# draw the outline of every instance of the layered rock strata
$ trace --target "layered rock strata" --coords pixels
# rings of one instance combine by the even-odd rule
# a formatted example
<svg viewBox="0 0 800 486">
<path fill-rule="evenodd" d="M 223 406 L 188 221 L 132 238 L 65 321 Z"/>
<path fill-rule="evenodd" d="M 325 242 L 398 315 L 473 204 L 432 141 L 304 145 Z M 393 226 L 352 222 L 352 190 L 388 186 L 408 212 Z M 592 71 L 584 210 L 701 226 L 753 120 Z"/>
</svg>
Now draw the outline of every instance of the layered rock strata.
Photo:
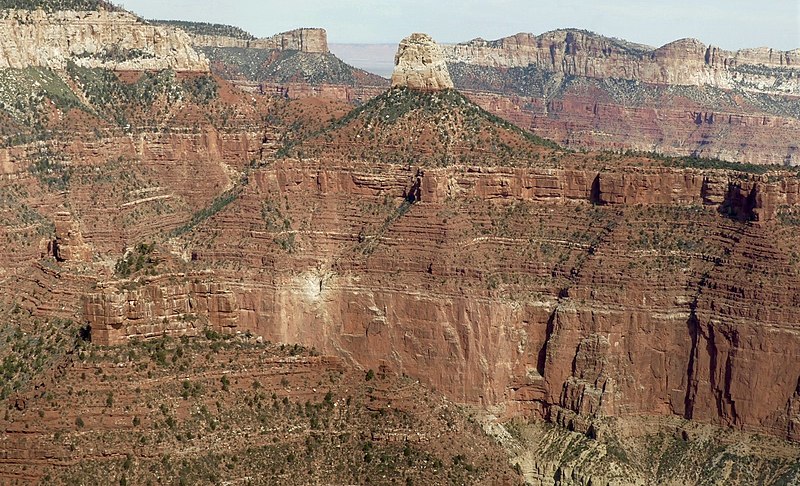
<svg viewBox="0 0 800 486">
<path fill-rule="evenodd" d="M 172 69 L 178 71 L 208 71 L 208 63 L 204 56 L 193 50 L 189 36 L 176 29 L 146 24 L 134 15 L 126 12 L 98 11 L 59 11 L 48 13 L 43 11 L 3 10 L 0 14 L 0 68 L 13 68 L 20 69 L 32 66 L 64 69 L 69 61 L 84 67 L 100 67 L 121 70 L 149 70 Z"/>
<path fill-rule="evenodd" d="M 782 248 L 789 228 L 784 223 L 800 202 L 800 186 L 793 181 L 682 169 L 522 169 L 463 167 L 417 170 L 388 165 L 379 168 L 286 161 L 258 171 L 235 208 L 220 214 L 188 243 L 197 262 L 213 267 L 228 296 L 224 314 L 211 314 L 210 325 L 219 330 L 251 331 L 274 341 L 307 343 L 327 352 L 337 352 L 369 368 L 386 361 L 462 402 L 505 407 L 506 413 L 533 412 L 575 430 L 589 431 L 595 417 L 670 414 L 794 439 L 800 418 L 795 415 L 798 364 L 794 299 L 799 287 L 796 266 Z M 113 326 L 120 337 L 140 335 L 137 309 L 152 309 L 150 334 L 186 332 L 182 329 L 158 325 L 164 317 L 181 315 L 194 297 L 181 284 L 174 288 L 102 297 L 104 311 L 87 311 L 85 317 L 98 331 Z M 395 206 L 412 191 L 417 202 L 398 217 Z M 237 234 L 236 241 L 209 242 L 213 234 Z M 165 300 L 183 304 L 162 314 Z M 750 303 L 746 312 L 737 304 L 740 294 Z"/>
<path fill-rule="evenodd" d="M 90 362 L 88 353 L 71 351 L 59 359 L 54 369 L 38 380 L 36 390 L 9 398 L 10 408 L 0 418 L 0 484 L 62 484 L 85 481 L 106 484 L 111 482 L 160 483 L 175 481 L 204 484 L 224 473 L 226 478 L 257 478 L 265 484 L 358 484 L 388 473 L 378 457 L 402 457 L 392 475 L 412 477 L 415 484 L 437 484 L 442 474 L 459 483 L 520 484 L 519 479 L 505 459 L 502 448 L 456 411 L 455 405 L 406 378 L 376 368 L 374 380 L 365 381 L 365 373 L 336 356 L 325 356 L 306 348 L 266 343 L 261 338 L 244 336 L 223 338 L 210 334 L 211 339 L 161 340 L 157 348 L 150 343 L 133 343 L 125 348 L 95 349 Z M 303 461 L 314 465 L 313 472 L 297 467 L 294 454 L 301 449 Z M 470 466 L 451 464 L 454 453 Z M 365 446 L 376 456 L 364 456 Z"/>
<path fill-rule="evenodd" d="M 68 212 L 56 213 L 55 230 L 55 237 L 49 245 L 50 253 L 56 260 L 64 262 L 68 261 L 83 262 L 91 262 L 92 258 L 91 249 L 85 242 L 78 224 Z"/>
<path fill-rule="evenodd" d="M 521 95 L 501 88 L 496 92 L 474 89 L 464 92 L 470 99 L 495 114 L 535 133 L 568 147 L 579 149 L 624 151 L 629 150 L 650 151 L 668 155 L 706 157 L 751 164 L 796 165 L 800 164 L 800 150 L 796 143 L 796 134 L 800 127 L 800 119 L 790 112 L 776 107 L 790 107 L 797 101 L 780 97 L 766 98 L 769 106 L 747 99 L 702 88 L 688 95 L 669 88 L 663 90 L 640 85 L 632 95 L 652 99 L 643 103 L 627 101 L 615 96 L 614 82 L 595 80 L 577 80 L 564 87 L 563 92 L 551 98 Z M 722 103 L 700 101 L 701 97 L 726 98 Z"/>
<path fill-rule="evenodd" d="M 191 34 L 192 42 L 197 47 L 209 47 L 246 48 L 276 50 L 292 50 L 310 53 L 329 53 L 326 29 L 316 28 L 300 28 L 263 38 L 250 40 L 227 36 L 215 35 Z"/>
<path fill-rule="evenodd" d="M 93 337 L 97 342 L 112 345 L 122 344 L 133 338 L 145 339 L 164 335 L 183 336 L 196 336 L 206 329 L 209 322 L 213 322 L 217 330 L 229 330 L 235 322 L 238 311 L 238 304 L 230 291 L 215 283 L 211 274 L 201 272 L 194 274 L 168 274 L 148 279 L 133 289 L 120 288 L 119 283 L 86 296 L 83 303 L 83 311 L 88 321 L 92 323 Z"/>
<path fill-rule="evenodd" d="M 419 102 L 423 110 L 445 107 L 432 118 L 429 111 L 412 116 L 398 107 L 410 91 L 398 90 L 367 119 L 356 119 L 345 133 L 317 131 L 324 154 L 277 157 L 278 139 L 290 146 L 302 123 L 287 119 L 282 130 L 252 126 L 255 119 L 281 123 L 275 106 L 259 106 L 256 98 L 232 93 L 219 84 L 225 105 L 155 105 L 150 113 L 167 113 L 172 124 L 127 127 L 130 133 L 73 137 L 2 149 L 2 178 L 7 238 L 20 234 L 19 244 L 0 253 L 2 299 L 36 317 L 76 318 L 90 327 L 97 344 L 115 344 L 161 335 L 188 336 L 209 328 L 227 333 L 250 332 L 271 341 L 304 343 L 366 369 L 392 368 L 429 384 L 461 403 L 490 407 L 502 416 L 533 415 L 591 435 L 607 417 L 673 416 L 798 440 L 800 363 L 797 323 L 800 319 L 800 259 L 797 255 L 800 187 L 794 173 L 775 171 L 761 175 L 722 170 L 661 167 L 651 158 L 567 153 L 535 139 L 489 118 L 460 98 L 457 118 L 442 104 L 450 90 Z M 150 268 L 128 278 L 114 272 L 127 247 L 154 239 L 171 248 L 181 270 Z M 71 156 L 51 161 L 36 173 L 38 149 Z M 373 155 L 397 154 L 405 142 L 416 150 L 394 163 Z M 73 253 L 38 253 L 52 239 Z M 69 180 L 51 178 L 51 172 L 72 174 Z M 432 89 L 422 75 L 418 88 Z M 88 245 L 93 262 L 81 258 Z M 4 201 L 15 190 L 19 201 Z"/>
<path fill-rule="evenodd" d="M 562 75 L 635 80 L 646 83 L 668 85 L 707 86 L 784 94 L 800 94 L 800 49 L 789 51 L 778 51 L 766 48 L 748 49 L 733 52 L 706 45 L 695 39 L 681 39 L 657 48 L 606 38 L 586 31 L 558 30 L 538 35 L 522 33 L 494 41 L 478 39 L 463 44 L 443 46 L 442 50 L 448 63 L 465 63 L 498 68 L 505 68 L 533 66 Z"/>
</svg>

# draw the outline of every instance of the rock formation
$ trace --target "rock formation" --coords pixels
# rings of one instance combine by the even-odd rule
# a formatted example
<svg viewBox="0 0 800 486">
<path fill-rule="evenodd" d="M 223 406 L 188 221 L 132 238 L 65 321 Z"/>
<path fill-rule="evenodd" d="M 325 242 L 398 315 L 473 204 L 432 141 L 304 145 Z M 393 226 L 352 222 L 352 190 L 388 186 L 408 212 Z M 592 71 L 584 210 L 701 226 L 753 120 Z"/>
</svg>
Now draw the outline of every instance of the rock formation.
<svg viewBox="0 0 800 486">
<path fill-rule="evenodd" d="M 302 28 L 278 34 L 271 37 L 252 41 L 249 47 L 264 49 L 294 50 L 311 53 L 328 53 L 327 34 L 324 29 L 316 28 Z"/>
<path fill-rule="evenodd" d="M 743 90 L 786 94 L 800 94 L 800 49 L 789 51 L 777 51 L 765 48 L 749 49 L 733 52 L 706 45 L 695 39 L 682 39 L 656 49 L 643 45 L 608 38 L 584 31 L 568 30 L 557 30 L 538 35 L 523 33 L 494 41 L 478 39 L 463 44 L 442 46 L 442 50 L 448 63 L 464 63 L 490 67 L 506 68 L 535 66 L 546 71 L 566 75 L 596 78 L 616 78 L 663 85 L 708 86 L 726 89 L 738 88 Z"/>
<path fill-rule="evenodd" d="M 800 152 L 795 141 L 800 119 L 800 105 L 796 99 L 800 89 L 800 67 L 797 50 L 784 52 L 761 48 L 729 52 L 689 39 L 675 41 L 658 49 L 578 30 L 559 30 L 539 35 L 521 34 L 493 41 L 478 39 L 463 44 L 442 46 L 455 85 L 481 106 L 541 136 L 552 139 L 569 148 L 652 151 L 669 155 L 705 157 L 756 164 L 793 165 L 800 163 Z"/>
<path fill-rule="evenodd" d="M 0 15 L 0 68 L 44 67 L 64 70 L 69 60 L 83 67 L 97 67 L 134 71 L 172 69 L 178 71 L 208 71 L 208 60 L 192 48 L 189 36 L 177 29 L 147 24 L 131 13 L 111 11 L 59 11 L 48 13 L 42 10 L 1 10 Z"/>
<path fill-rule="evenodd" d="M 84 315 L 91 324 L 95 341 L 113 345 L 126 343 L 132 338 L 150 338 L 167 334 L 175 336 L 197 336 L 205 329 L 205 325 L 199 326 L 196 321 L 213 322 L 216 328 L 222 330 L 235 326 L 238 309 L 234 294 L 213 282 L 213 275 L 199 273 L 193 275 L 169 274 L 151 278 L 140 288 L 133 290 L 106 288 L 101 292 L 87 295 L 84 301 Z"/>
<path fill-rule="evenodd" d="M 328 94 L 349 87 L 385 87 L 387 83 L 385 79 L 346 64 L 329 51 L 326 30 L 319 28 L 301 28 L 259 39 L 239 28 L 227 25 L 177 21 L 151 21 L 156 25 L 178 28 L 189 34 L 193 46 L 210 60 L 211 69 L 213 73 L 233 82 L 240 88 L 265 94 L 277 91 L 285 95 L 288 91 L 293 95 L 302 96 L 310 91 L 313 96 L 318 96 L 317 88 L 324 86 Z M 346 95 L 345 98 L 365 100 L 372 96 Z"/>
<path fill-rule="evenodd" d="M 190 34 L 193 44 L 198 47 L 248 48 L 274 50 L 292 50 L 310 53 L 329 53 L 326 29 L 316 28 L 299 28 L 264 38 L 256 39 L 246 39 L 225 35 L 219 35 L 194 32 Z"/>
<path fill-rule="evenodd" d="M 489 111 L 538 135 L 575 149 L 658 152 L 666 155 L 706 157 L 751 164 L 800 165 L 800 150 L 796 143 L 796 134 L 800 126 L 800 112 L 794 113 L 795 99 L 774 95 L 734 96 L 716 88 L 689 87 L 679 88 L 639 84 L 633 85 L 626 81 L 574 78 L 567 82 L 556 81 L 553 96 L 532 93 L 527 96 L 506 84 L 500 84 L 495 88 L 474 81 L 475 70 L 464 71 L 451 66 L 456 85 L 470 99 Z M 503 78 L 502 70 L 482 73 L 495 79 Z M 511 83 L 518 77 L 509 75 L 505 80 Z"/>
<path fill-rule="evenodd" d="M 179 317 L 204 308 L 213 329 L 248 331 L 277 342 L 302 342 L 328 353 L 341 353 L 370 369 L 384 363 L 441 390 L 456 401 L 538 416 L 578 431 L 590 432 L 596 420 L 633 415 L 680 417 L 788 438 L 795 437 L 800 344 L 797 334 L 800 263 L 790 253 L 797 239 L 793 229 L 800 210 L 800 183 L 788 173 L 753 174 L 724 170 L 664 167 L 650 158 L 565 153 L 534 144 L 513 129 L 498 127 L 474 157 L 459 165 L 461 152 L 445 152 L 428 134 L 426 118 L 402 115 L 385 129 L 401 126 L 415 138 L 416 153 L 402 153 L 401 163 L 385 162 L 397 150 L 379 133 L 361 144 L 353 161 L 353 128 L 363 130 L 366 120 L 380 120 L 366 107 L 347 125 L 320 136 L 328 150 L 318 157 L 308 144 L 298 148 L 304 158 L 284 157 L 252 172 L 237 201 L 182 240 L 196 264 L 215 270 L 216 290 L 182 277 L 140 281 L 141 289 L 130 293 L 119 285 L 105 285 L 88 300 L 83 318 L 110 343 L 124 342 L 128 336 L 188 333 Z M 467 106 L 454 116 L 483 134 L 491 132 Z M 431 131 L 447 140 L 458 141 L 460 132 L 445 132 L 444 121 Z M 528 152 L 518 167 L 511 167 L 512 145 Z M 505 160 L 492 157 L 491 140 L 501 153 L 511 153 Z M 408 95 L 447 98 L 440 93 L 399 92 Z M 392 106 L 379 106 L 376 113 L 388 113 Z M 425 158 L 431 147 L 438 158 Z M 442 163 L 442 153 L 456 161 Z"/>
<path fill-rule="evenodd" d="M 453 84 L 440 48 L 428 34 L 415 33 L 401 41 L 395 59 L 395 68 L 392 78 L 392 87 L 407 87 L 411 89 L 426 91 L 435 91 L 453 88 Z"/>
<path fill-rule="evenodd" d="M 85 242 L 82 236 L 79 226 L 73 219 L 71 214 L 67 212 L 62 212 L 55 215 L 55 237 L 50 243 L 50 254 L 57 260 L 63 262 L 90 262 L 92 258 L 91 249 Z"/>
</svg>

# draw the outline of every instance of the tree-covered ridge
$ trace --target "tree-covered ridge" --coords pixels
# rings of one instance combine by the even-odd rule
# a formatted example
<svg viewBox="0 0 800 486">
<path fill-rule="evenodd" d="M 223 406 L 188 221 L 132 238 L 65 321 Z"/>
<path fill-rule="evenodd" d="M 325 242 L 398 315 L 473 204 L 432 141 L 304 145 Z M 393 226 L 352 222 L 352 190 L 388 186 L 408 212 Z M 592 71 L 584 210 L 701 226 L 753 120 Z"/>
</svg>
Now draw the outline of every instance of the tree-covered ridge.
<svg viewBox="0 0 800 486">
<path fill-rule="evenodd" d="M 105 0 L 0 0 L 0 9 L 36 10 L 41 9 L 47 11 L 58 11 L 67 10 L 82 11 L 103 10 L 121 11 L 123 9 Z"/>
<path fill-rule="evenodd" d="M 425 92 L 402 88 L 394 88 L 378 96 L 317 132 L 297 140 L 287 139 L 278 154 L 290 158 L 321 157 L 328 156 L 420 166 L 439 167 L 457 164 L 480 164 L 486 166 L 529 166 L 533 164 L 556 165 L 561 154 L 568 153 L 553 142 L 536 136 L 486 111 L 455 90 Z"/>
<path fill-rule="evenodd" d="M 176 109 L 187 104 L 206 107 L 218 100 L 219 86 L 211 75 L 200 75 L 180 76 L 171 70 L 141 72 L 136 79 L 121 80 L 119 74 L 110 70 L 99 68 L 84 68 L 70 61 L 65 72 L 57 72 L 46 68 L 0 69 L 0 146 L 21 144 L 52 137 L 60 130 L 64 130 L 69 117 L 64 116 L 74 109 L 86 116 L 97 118 L 99 124 L 106 123 L 121 129 L 152 124 L 152 110 L 155 104 L 161 109 Z M 38 172 L 47 175 L 51 167 L 44 163 Z"/>
<path fill-rule="evenodd" d="M 238 27 L 229 25 L 200 22 L 193 22 L 177 20 L 150 20 L 151 23 L 158 25 L 166 25 L 179 28 L 191 34 L 198 35 L 223 36 L 246 40 L 253 40 L 257 38 L 245 30 Z"/>
</svg>

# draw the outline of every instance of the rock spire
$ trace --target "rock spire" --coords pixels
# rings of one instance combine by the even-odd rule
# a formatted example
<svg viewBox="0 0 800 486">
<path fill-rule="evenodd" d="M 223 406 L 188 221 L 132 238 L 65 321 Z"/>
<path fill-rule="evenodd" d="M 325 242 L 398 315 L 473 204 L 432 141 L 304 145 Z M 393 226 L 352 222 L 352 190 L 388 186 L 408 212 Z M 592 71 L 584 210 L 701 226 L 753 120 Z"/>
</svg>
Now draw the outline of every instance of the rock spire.
<svg viewBox="0 0 800 486">
<path fill-rule="evenodd" d="M 411 89 L 426 91 L 436 91 L 453 88 L 453 84 L 440 46 L 427 34 L 415 33 L 401 41 L 395 59 L 395 68 L 392 77 L 392 87 L 407 87 Z"/>
</svg>

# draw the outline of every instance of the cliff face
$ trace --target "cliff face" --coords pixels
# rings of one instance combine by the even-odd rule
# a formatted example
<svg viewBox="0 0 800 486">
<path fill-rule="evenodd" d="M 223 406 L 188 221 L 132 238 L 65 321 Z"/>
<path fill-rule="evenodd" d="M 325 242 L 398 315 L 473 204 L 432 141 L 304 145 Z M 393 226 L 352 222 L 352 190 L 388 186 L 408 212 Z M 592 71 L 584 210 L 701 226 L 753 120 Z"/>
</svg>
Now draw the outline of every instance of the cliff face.
<svg viewBox="0 0 800 486">
<path fill-rule="evenodd" d="M 132 423 L 119 404 L 142 399 L 135 386 L 117 392 L 114 382 L 139 383 L 148 368 L 169 365 L 163 347 L 137 344 L 140 338 L 197 336 L 208 330 L 313 346 L 351 368 L 395 370 L 431 386 L 457 402 L 483 407 L 502 417 L 537 417 L 594 436 L 609 419 L 633 428 L 635 415 L 697 422 L 800 440 L 800 255 L 800 180 L 795 172 L 676 167 L 648 157 L 566 152 L 481 111 L 451 89 L 432 93 L 395 89 L 329 126 L 324 121 L 339 109 L 314 98 L 295 102 L 243 94 L 223 81 L 204 75 L 158 78 L 139 73 L 76 72 L 61 81 L 87 109 L 46 99 L 43 121 L 52 136 L 10 142 L 0 152 L 0 238 L 0 310 L 10 316 L 27 315 L 32 320 L 68 318 L 89 326 L 95 345 L 129 343 L 109 350 L 108 379 L 94 374 L 99 362 L 78 348 L 75 369 L 93 392 L 81 412 L 88 428 L 74 435 L 84 441 L 90 431 L 127 428 Z M 25 412 L 25 400 L 42 407 L 46 391 L 73 389 L 70 382 L 52 381 L 11 402 L 4 423 L 11 438 L 2 451 L 20 478 L 38 479 L 31 461 L 108 461 L 130 450 L 130 436 L 120 435 L 121 447 L 83 442 L 50 449 L 52 434 L 28 430 L 44 416 Z M 258 347 L 256 355 L 221 354 L 216 345 L 199 368 L 174 350 L 173 370 L 149 374 L 146 388 L 162 375 L 164 388 L 175 394 L 174 373 L 209 373 L 212 362 L 220 371 L 192 378 L 219 388 L 226 366 L 241 366 L 229 385 L 257 393 L 254 376 L 286 388 L 294 377 L 304 383 L 303 400 L 325 393 L 292 365 L 277 372 Z M 177 438 L 148 452 L 184 451 L 199 429 L 191 421 Z M 129 258 L 125 249 L 156 241 L 165 263 Z M 541 481 L 566 477 L 588 483 L 586 471 L 541 468 Z M 165 411 L 187 418 L 203 403 Z M 212 400 L 266 400 L 219 392 Z M 377 414 L 397 406 L 369 398 Z M 274 418 L 258 416 L 245 429 L 255 430 Z M 319 374 L 312 359 L 289 361 Z M 121 394 L 105 408 L 97 407 L 111 390 Z M 59 410 L 46 409 L 71 434 Z M 101 76 L 107 88 L 100 90 L 88 82 Z M 217 445 L 216 427 L 202 430 Z M 153 410 L 133 407 L 142 419 Z M 166 422 L 145 423 L 158 431 Z M 89 113 L 123 114 L 121 119 Z"/>
<path fill-rule="evenodd" d="M 206 328 L 205 323 L 211 321 L 218 330 L 229 330 L 235 322 L 238 306 L 233 294 L 214 282 L 213 275 L 198 273 L 193 275 L 171 274 L 151 279 L 138 289 L 126 290 L 112 287 L 86 296 L 83 304 L 85 317 L 92 325 L 98 342 L 121 344 L 132 338 L 152 338 L 164 335 L 185 336 L 199 336 Z M 175 283 L 179 278 L 180 284 Z"/>
<path fill-rule="evenodd" d="M 271 37 L 249 40 L 229 36 L 219 35 L 191 34 L 192 42 L 197 47 L 227 47 L 275 50 L 292 50 L 310 53 L 328 53 L 327 32 L 320 28 L 301 28 L 277 34 Z"/>
<path fill-rule="evenodd" d="M 249 47 L 264 49 L 295 50 L 312 53 L 328 53 L 327 34 L 324 29 L 314 28 L 302 28 L 279 34 L 268 38 L 259 39 L 252 41 Z"/>
<path fill-rule="evenodd" d="M 469 98 L 486 109 L 536 134 L 575 149 L 652 151 L 668 155 L 706 157 L 752 164 L 799 165 L 800 151 L 796 143 L 796 134 L 800 126 L 800 117 L 789 111 L 797 101 L 791 99 L 748 97 L 723 93 L 713 88 L 658 88 L 641 85 L 634 89 L 618 82 L 584 79 L 574 81 L 548 99 L 541 96 L 524 96 L 502 88 L 494 92 L 476 89 L 465 92 Z M 468 82 L 462 75 L 454 75 L 457 85 L 467 83 L 475 88 L 481 87 Z"/>
<path fill-rule="evenodd" d="M 317 28 L 300 28 L 265 38 L 257 39 L 245 32 L 230 26 L 181 22 L 153 21 L 157 24 L 176 26 L 188 32 L 195 47 L 210 59 L 212 72 L 247 90 L 257 90 L 264 95 L 274 88 L 285 89 L 290 85 L 305 84 L 306 86 L 337 85 L 341 87 L 368 86 L 387 86 L 386 80 L 378 76 L 353 67 L 343 62 L 329 51 L 326 30 Z"/>
<path fill-rule="evenodd" d="M 598 418 L 634 415 L 677 416 L 795 439 L 799 341 L 794 323 L 800 312 L 793 302 L 800 295 L 797 264 L 787 251 L 794 240 L 787 222 L 800 203 L 800 184 L 758 176 L 682 169 L 628 167 L 611 170 L 454 167 L 431 169 L 289 160 L 255 172 L 240 199 L 191 237 L 187 246 L 198 263 L 216 269 L 214 293 L 194 277 L 156 280 L 136 292 L 103 290 L 86 303 L 85 314 L 102 343 L 107 329 L 110 343 L 124 342 L 129 336 L 188 333 L 181 317 L 192 310 L 208 316 L 215 330 L 251 332 L 275 341 L 306 343 L 326 352 L 339 353 L 368 368 L 384 363 L 443 391 L 458 402 L 501 407 L 507 414 L 532 413 L 585 433 Z M 400 211 L 409 193 L 419 201 Z"/>
<path fill-rule="evenodd" d="M 564 75 L 635 80 L 646 83 L 667 85 L 710 86 L 726 89 L 736 88 L 761 92 L 800 94 L 800 50 L 776 51 L 765 48 L 732 52 L 705 45 L 694 39 L 678 40 L 657 49 L 607 38 L 586 32 L 559 30 L 536 36 L 532 34 L 521 34 L 493 41 L 478 39 L 463 44 L 444 46 L 445 55 L 449 63 L 467 63 L 490 67 L 504 68 L 533 66 Z"/>
<path fill-rule="evenodd" d="M 193 49 L 188 35 L 175 29 L 147 24 L 134 15 L 124 12 L 96 11 L 58 11 L 47 14 L 43 11 L 3 10 L 0 14 L 0 68 L 46 67 L 63 70 L 70 60 L 83 67 L 100 67 L 121 70 L 149 70 L 172 69 L 178 71 L 208 71 L 208 61 Z"/>
<path fill-rule="evenodd" d="M 668 155 L 708 157 L 755 164 L 796 165 L 800 160 L 795 134 L 800 118 L 800 68 L 797 51 L 781 52 L 768 49 L 750 49 L 734 52 L 724 51 L 692 39 L 679 40 L 657 49 L 580 31 L 555 31 L 540 35 L 522 34 L 494 41 L 477 40 L 462 44 L 443 47 L 455 86 L 468 92 L 473 101 L 524 128 L 571 148 L 652 151 Z"/>
<path fill-rule="evenodd" d="M 309 142 L 298 147 L 304 158 L 274 158 L 282 129 L 252 130 L 247 121 L 267 110 L 250 108 L 248 98 L 229 102 L 241 108 L 236 134 L 206 127 L 203 133 L 148 134 L 89 142 L 81 135 L 59 147 L 76 166 L 65 190 L 54 191 L 28 169 L 37 155 L 36 144 L 0 152 L 11 168 L 1 181 L 12 195 L 18 183 L 30 188 L 11 207 L 32 207 L 55 222 L 54 237 L 37 233 L 26 210 L 4 228 L 7 240 L 18 242 L 0 252 L 5 274 L 1 284 L 34 316 L 74 316 L 91 326 L 96 343 L 114 344 L 161 335 L 196 335 L 208 326 L 223 333 L 250 332 L 276 342 L 300 342 L 372 369 L 384 364 L 437 388 L 456 401 L 494 408 L 506 415 L 533 414 L 585 433 L 600 419 L 633 415 L 682 417 L 796 440 L 800 422 L 797 410 L 800 261 L 795 254 L 800 207 L 800 184 L 792 172 L 753 174 L 724 170 L 663 167 L 651 159 L 599 154 L 572 154 L 536 144 L 508 125 L 488 126 L 461 98 L 447 102 L 461 108 L 442 118 L 447 92 L 420 94 L 399 90 L 361 109 L 350 124 L 318 137 L 325 150 L 315 152 Z M 128 279 L 109 271 L 109 264 L 124 258 L 118 249 L 153 240 L 161 241 L 181 263 Z M 373 140 L 353 145 L 365 121 L 374 125 Z M 467 130 L 487 137 L 478 151 L 462 140 Z M 400 109 L 413 96 L 427 96 L 409 114 Z M 308 102 L 296 110 L 315 120 L 314 103 Z M 441 153 L 458 161 L 463 147 L 468 163 L 442 161 Z M 406 154 L 395 163 L 387 162 L 390 153 Z M 129 162 L 109 163 L 122 152 Z M 397 140 L 400 133 L 411 133 L 414 140 Z M 247 166 L 247 179 L 236 177 Z"/>
</svg>

